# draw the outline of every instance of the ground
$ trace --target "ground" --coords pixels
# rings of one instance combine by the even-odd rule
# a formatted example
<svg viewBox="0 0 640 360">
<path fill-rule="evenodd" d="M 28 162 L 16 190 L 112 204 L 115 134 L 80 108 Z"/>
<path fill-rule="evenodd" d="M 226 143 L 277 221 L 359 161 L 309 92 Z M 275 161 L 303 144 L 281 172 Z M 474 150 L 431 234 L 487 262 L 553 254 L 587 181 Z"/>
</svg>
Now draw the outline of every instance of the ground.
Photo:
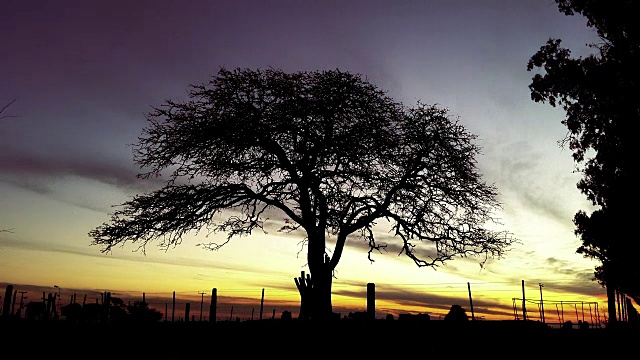
<svg viewBox="0 0 640 360">
<path fill-rule="evenodd" d="M 423 321 L 376 320 L 368 321 L 343 320 L 326 323 L 305 323 L 297 321 L 269 320 L 237 322 L 162 322 L 150 324 L 75 324 L 64 321 L 24 321 L 0 321 L 4 354 L 19 353 L 29 357 L 44 356 L 47 360 L 80 358 L 103 359 L 191 359 L 236 356 L 247 357 L 276 355 L 281 358 L 324 357 L 339 359 L 348 356 L 380 358 L 393 357 L 458 355 L 510 357 L 528 355 L 549 358 L 564 356 L 581 356 L 592 358 L 604 353 L 608 345 L 619 354 L 629 354 L 640 339 L 640 332 L 634 329 L 552 329 L 537 322 L 521 321 L 473 321 L 458 323 L 439 320 Z"/>
</svg>

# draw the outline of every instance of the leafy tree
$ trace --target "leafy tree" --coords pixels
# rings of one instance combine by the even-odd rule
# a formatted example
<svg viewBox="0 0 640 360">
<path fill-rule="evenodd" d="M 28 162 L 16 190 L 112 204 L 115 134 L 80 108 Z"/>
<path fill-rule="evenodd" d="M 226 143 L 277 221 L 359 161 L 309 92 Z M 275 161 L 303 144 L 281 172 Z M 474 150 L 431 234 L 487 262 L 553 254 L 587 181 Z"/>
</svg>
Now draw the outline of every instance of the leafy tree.
<svg viewBox="0 0 640 360">
<path fill-rule="evenodd" d="M 492 212 L 500 208 L 495 186 L 483 183 L 474 159 L 481 149 L 473 142 L 477 139 L 443 109 L 419 103 L 412 109 L 398 103 L 360 76 L 337 70 L 289 73 L 274 69 L 261 70 L 243 69 L 229 70 L 222 68 L 208 83 L 190 86 L 189 101 L 179 102 L 169 100 L 148 115 L 149 124 L 135 145 L 134 160 L 147 171 L 138 176 L 147 179 L 169 172 L 169 178 L 163 188 L 147 194 L 137 195 L 111 214 L 111 220 L 89 232 L 93 245 L 101 246 L 103 253 L 128 242 L 137 243 L 143 252 L 148 243 L 156 239 L 163 249 L 180 244 L 183 235 L 203 228 L 227 234 L 225 242 L 202 244 L 206 249 L 217 250 L 234 237 L 250 235 L 254 230 L 262 230 L 269 213 L 275 212 L 285 216 L 280 231 L 303 233 L 310 273 L 302 286 L 310 319 L 328 319 L 332 317 L 331 290 L 334 273 L 348 239 L 364 241 L 369 247 L 369 259 L 373 262 L 372 251 L 381 251 L 387 246 L 376 237 L 377 226 L 388 225 L 400 244 L 401 252 L 421 267 L 436 267 L 458 256 L 478 256 L 482 264 L 488 257 L 500 257 L 515 240 L 508 232 L 484 228 L 487 223 L 498 222 Z"/>
<path fill-rule="evenodd" d="M 116 323 L 120 323 L 128 321 L 128 315 L 127 306 L 121 298 L 109 295 L 108 301 L 103 304 L 102 322 Z"/>
<path fill-rule="evenodd" d="M 562 147 L 568 145 L 573 152 L 573 158 L 583 176 L 576 186 L 598 209 L 589 215 L 582 209 L 574 216 L 575 232 L 584 242 L 576 252 L 601 261 L 602 265 L 595 268 L 595 277 L 607 290 L 609 297 L 609 318 L 615 322 L 615 291 L 622 291 L 633 297 L 637 303 L 640 299 L 640 273 L 631 256 L 637 247 L 634 236 L 629 235 L 628 228 L 633 222 L 634 216 L 629 210 L 636 206 L 638 199 L 634 176 L 637 159 L 637 151 L 635 127 L 640 115 L 640 103 L 637 98 L 639 82 L 640 44 L 636 15 L 640 9 L 638 1 L 617 1 L 613 3 L 593 0 L 556 0 L 559 10 L 569 16 L 580 14 L 586 18 L 587 26 L 595 29 L 600 39 L 600 43 L 590 44 L 595 53 L 583 58 L 573 58 L 569 50 L 562 47 L 560 39 L 549 39 L 528 62 L 528 70 L 540 69 L 542 73 L 535 74 L 530 85 L 532 101 L 547 102 L 552 106 L 562 106 L 567 116 L 562 122 L 568 129 L 567 135 L 560 143 Z"/>
</svg>

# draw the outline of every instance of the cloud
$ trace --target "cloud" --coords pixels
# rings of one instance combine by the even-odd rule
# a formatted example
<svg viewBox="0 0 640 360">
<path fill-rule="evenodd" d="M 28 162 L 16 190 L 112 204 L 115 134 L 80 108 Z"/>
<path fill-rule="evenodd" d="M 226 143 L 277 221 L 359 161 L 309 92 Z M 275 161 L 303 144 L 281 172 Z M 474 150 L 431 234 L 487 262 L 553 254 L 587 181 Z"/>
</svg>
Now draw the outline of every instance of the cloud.
<svg viewBox="0 0 640 360">
<path fill-rule="evenodd" d="M 46 156 L 23 153 L 7 153 L 3 152 L 0 158 L 0 171 L 12 181 L 18 185 L 22 182 L 32 180 L 42 176 L 55 179 L 64 176 L 76 176 L 127 189 L 134 189 L 138 190 L 148 188 L 149 181 L 138 180 L 136 167 L 111 164 L 105 162 L 100 159 L 72 159 L 59 156 Z M 46 193 L 45 186 L 26 185 L 27 189 Z"/>
<path fill-rule="evenodd" d="M 262 268 L 258 265 L 252 267 L 245 264 L 236 266 L 232 264 L 226 264 L 213 260 L 212 261 L 194 258 L 166 257 L 146 256 L 139 252 L 134 251 L 126 252 L 116 251 L 109 253 L 103 253 L 94 246 L 80 247 L 67 246 L 59 243 L 51 243 L 39 241 L 19 240 L 11 237 L 10 234 L 0 233 L 0 251 L 4 248 L 13 248 L 25 250 L 41 251 L 53 254 L 58 253 L 75 255 L 92 258 L 97 260 L 112 259 L 131 261 L 154 264 L 181 266 L 187 266 L 194 269 L 232 271 L 237 273 L 256 274 L 262 274 Z M 203 275 L 195 275 L 202 277 Z"/>
</svg>

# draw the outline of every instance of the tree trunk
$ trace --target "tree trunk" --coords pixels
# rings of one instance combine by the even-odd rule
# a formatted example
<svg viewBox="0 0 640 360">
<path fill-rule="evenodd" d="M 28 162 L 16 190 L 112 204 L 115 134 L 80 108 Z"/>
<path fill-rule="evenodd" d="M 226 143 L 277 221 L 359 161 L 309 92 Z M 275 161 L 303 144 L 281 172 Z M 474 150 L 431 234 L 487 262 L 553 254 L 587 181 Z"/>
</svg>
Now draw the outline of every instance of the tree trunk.
<svg viewBox="0 0 640 360">
<path fill-rule="evenodd" d="M 613 327 L 617 324 L 616 305 L 616 293 L 614 287 L 607 284 L 606 288 L 608 303 L 608 327 Z"/>
<path fill-rule="evenodd" d="M 299 291 L 301 300 L 300 313 L 299 318 L 302 320 L 313 320 L 318 321 L 329 320 L 333 318 L 332 303 L 332 282 L 333 270 L 330 266 L 328 256 L 325 256 L 325 261 L 315 266 L 311 267 L 312 274 L 305 276 L 303 271 L 300 277 L 294 280 Z"/>
<path fill-rule="evenodd" d="M 329 267 L 329 264 L 327 260 L 320 269 L 317 269 L 312 275 L 313 283 L 312 300 L 310 304 L 311 315 L 311 319 L 318 320 L 329 320 L 333 317 L 332 306 L 332 271 Z"/>
</svg>

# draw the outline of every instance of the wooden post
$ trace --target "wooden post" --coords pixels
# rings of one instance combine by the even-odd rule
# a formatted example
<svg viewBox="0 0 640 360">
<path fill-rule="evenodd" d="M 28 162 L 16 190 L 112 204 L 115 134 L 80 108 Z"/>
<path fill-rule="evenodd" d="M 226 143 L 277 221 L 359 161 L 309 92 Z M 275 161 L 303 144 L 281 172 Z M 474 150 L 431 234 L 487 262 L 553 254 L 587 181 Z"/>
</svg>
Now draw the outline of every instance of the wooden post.
<svg viewBox="0 0 640 360">
<path fill-rule="evenodd" d="M 105 292 L 103 308 L 104 310 L 104 323 L 109 323 L 110 321 L 111 296 L 111 292 Z"/>
<path fill-rule="evenodd" d="M 15 313 L 15 307 L 17 295 L 18 290 L 14 290 L 12 303 L 11 308 L 11 315 L 14 315 Z"/>
<path fill-rule="evenodd" d="M 172 311 L 172 315 L 171 322 L 174 322 L 175 312 L 176 295 L 176 293 L 174 290 L 173 295 L 173 300 Z"/>
<path fill-rule="evenodd" d="M 190 303 L 186 303 L 185 308 L 185 322 L 188 322 L 189 320 L 190 307 Z"/>
<path fill-rule="evenodd" d="M 199 322 L 200 320 L 200 323 L 203 319 L 203 308 L 204 296 L 205 292 L 199 292 L 199 294 L 201 294 L 200 314 Z"/>
<path fill-rule="evenodd" d="M 373 283 L 368 283 L 367 286 L 367 318 L 371 320 L 375 320 L 375 284 Z"/>
<path fill-rule="evenodd" d="M 24 307 L 23 298 L 24 300 L 24 294 L 28 292 L 26 291 L 20 291 L 21 294 L 19 306 L 18 312 L 17 316 L 19 320 L 20 319 L 22 315 L 21 315 L 23 307 Z"/>
<path fill-rule="evenodd" d="M 213 288 L 212 291 L 211 296 L 211 300 L 209 314 L 209 320 L 210 322 L 214 322 L 216 321 L 217 313 L 217 288 Z"/>
<path fill-rule="evenodd" d="M 2 317 L 8 317 L 10 312 L 10 309 L 11 295 L 13 291 L 13 285 L 7 285 L 5 292 L 5 293 L 2 312 Z"/>
<path fill-rule="evenodd" d="M 264 297 L 264 288 L 262 288 L 262 295 L 261 299 L 260 312 L 259 319 L 262 320 L 263 313 Z"/>
<path fill-rule="evenodd" d="M 233 306 L 231 306 L 231 309 L 230 316 L 229 320 L 232 321 L 233 317 Z"/>
<path fill-rule="evenodd" d="M 46 318 L 47 320 L 51 319 L 52 312 L 55 310 L 55 302 L 51 293 L 49 293 L 47 299 L 46 311 L 47 315 Z"/>
<path fill-rule="evenodd" d="M 275 319 L 275 311 L 276 313 L 275 307 L 272 312 L 272 319 L 271 317 L 272 320 Z"/>
<path fill-rule="evenodd" d="M 527 320 L 526 304 L 525 295 L 525 289 L 524 280 L 522 280 L 522 302 L 523 316 L 523 320 Z"/>
<path fill-rule="evenodd" d="M 539 283 L 540 291 L 540 295 L 541 313 L 541 322 L 544 323 L 545 323 L 545 319 L 544 306 L 542 292 L 543 284 L 541 283 Z"/>
<path fill-rule="evenodd" d="M 471 292 L 470 288 L 470 284 L 468 281 L 468 290 L 470 306 L 472 316 L 472 320 L 475 320 L 473 304 Z"/>
</svg>

